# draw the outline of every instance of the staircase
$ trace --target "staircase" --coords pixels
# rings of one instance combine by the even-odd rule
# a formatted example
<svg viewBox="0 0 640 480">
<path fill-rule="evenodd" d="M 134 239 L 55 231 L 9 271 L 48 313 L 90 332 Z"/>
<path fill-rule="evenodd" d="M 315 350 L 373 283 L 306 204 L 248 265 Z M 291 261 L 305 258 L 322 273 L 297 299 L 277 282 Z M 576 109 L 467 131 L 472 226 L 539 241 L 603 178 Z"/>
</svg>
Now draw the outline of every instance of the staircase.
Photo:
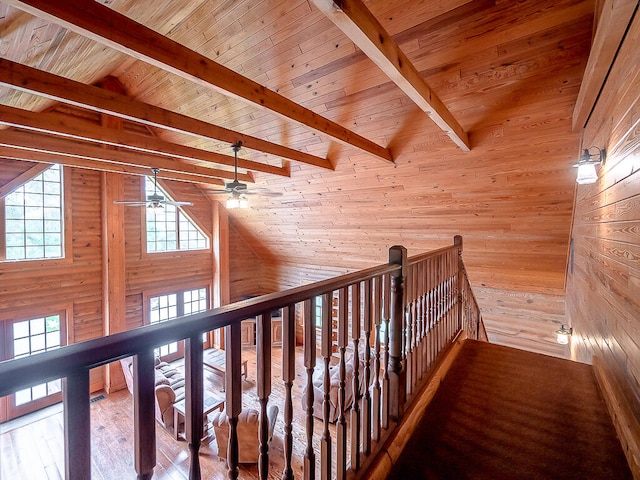
<svg viewBox="0 0 640 480">
<path fill-rule="evenodd" d="M 467 340 L 388 477 L 392 479 L 492 479 L 577 479 L 620 480 L 633 478 L 605 404 L 597 385 L 591 366 L 474 340 Z"/>
</svg>

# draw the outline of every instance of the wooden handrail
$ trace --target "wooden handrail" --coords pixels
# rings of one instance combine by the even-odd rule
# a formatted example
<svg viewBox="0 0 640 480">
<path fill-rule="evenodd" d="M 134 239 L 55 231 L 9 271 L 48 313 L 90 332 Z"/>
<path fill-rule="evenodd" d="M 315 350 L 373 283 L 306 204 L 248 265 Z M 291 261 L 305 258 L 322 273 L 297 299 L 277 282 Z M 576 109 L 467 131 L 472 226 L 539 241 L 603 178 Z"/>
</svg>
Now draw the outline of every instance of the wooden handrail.
<svg viewBox="0 0 640 480">
<path fill-rule="evenodd" d="M 305 384 L 308 390 L 305 403 L 307 444 L 303 457 L 305 478 L 315 478 L 316 456 L 320 457 L 320 477 L 325 478 L 353 478 L 364 472 L 403 416 L 448 347 L 465 330 L 468 337 L 477 338 L 484 330 L 481 315 L 462 261 L 462 238 L 456 237 L 453 245 L 408 258 L 404 246 L 390 248 L 389 263 L 285 291 L 253 298 L 200 313 L 68 346 L 28 357 L 0 362 L 0 397 L 39 383 L 63 377 L 65 412 L 73 405 L 74 415 L 65 415 L 65 455 L 74 462 L 67 461 L 67 478 L 89 478 L 85 471 L 90 465 L 88 382 L 90 369 L 134 355 L 135 467 L 139 479 L 151 479 L 156 461 L 153 377 L 153 350 L 158 346 L 185 339 L 185 430 L 190 452 L 190 479 L 200 479 L 199 450 L 203 419 L 203 394 L 202 333 L 224 327 L 226 342 L 226 412 L 229 422 L 229 441 L 227 451 L 228 479 L 238 478 L 238 418 L 242 408 L 242 387 L 240 378 L 240 325 L 243 319 L 257 318 L 258 337 L 256 359 L 260 372 L 257 378 L 257 392 L 260 403 L 260 426 L 259 477 L 266 479 L 269 475 L 268 425 L 266 415 L 273 379 L 271 372 L 271 311 L 283 309 L 282 380 L 284 384 L 284 478 L 293 478 L 293 385 L 296 380 L 295 363 L 295 327 L 298 303 L 303 306 Z M 323 408 L 314 407 L 313 375 L 319 369 L 325 375 L 320 400 Z M 330 369 L 337 359 L 337 405 L 330 405 Z M 316 346 L 315 300 L 322 297 L 321 343 Z M 314 432 L 314 415 L 323 418 L 322 429 Z M 330 414 L 337 423 L 333 440 L 328 423 Z M 313 438 L 321 435 L 319 452 L 313 448 Z M 336 314 L 332 316 L 334 293 L 337 297 Z M 336 458 L 332 461 L 331 448 L 335 448 Z"/>
</svg>

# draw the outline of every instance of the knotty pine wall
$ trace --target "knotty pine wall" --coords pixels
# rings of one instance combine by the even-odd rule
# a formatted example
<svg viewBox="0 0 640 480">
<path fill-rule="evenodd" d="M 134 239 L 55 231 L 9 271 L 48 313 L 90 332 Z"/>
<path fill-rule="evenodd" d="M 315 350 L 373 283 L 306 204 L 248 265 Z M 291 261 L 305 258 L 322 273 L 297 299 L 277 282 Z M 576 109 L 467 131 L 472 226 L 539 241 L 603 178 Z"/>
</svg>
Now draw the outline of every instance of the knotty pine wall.
<svg viewBox="0 0 640 480">
<path fill-rule="evenodd" d="M 67 319 L 68 344 L 100 337 L 103 333 L 102 315 L 101 228 L 100 195 L 101 189 L 99 172 L 72 168 L 65 170 L 65 188 L 71 201 L 71 224 L 72 250 L 66 252 L 66 259 L 61 261 L 0 263 L 0 319 L 25 318 L 32 312 L 42 312 L 60 306 L 69 306 L 72 317 Z M 34 165 L 34 163 L 0 160 L 0 184 L 6 183 Z M 103 369 L 93 369 L 90 382 L 94 388 L 101 387 Z"/>
<path fill-rule="evenodd" d="M 100 337 L 104 334 L 102 292 L 102 259 L 101 176 L 99 172 L 74 168 L 65 168 L 65 178 L 70 200 L 72 250 L 64 261 L 0 263 L 0 320 L 13 318 L 52 307 L 68 306 L 73 316 L 68 321 L 68 344 Z M 212 251 L 154 254 L 143 254 L 142 235 L 144 208 L 125 207 L 126 265 L 126 329 L 135 328 L 144 324 L 143 311 L 144 292 L 162 293 L 192 287 L 212 286 L 214 268 Z M 168 185 L 174 195 L 181 200 L 194 202 L 194 206 L 189 208 L 189 213 L 210 236 L 213 221 L 211 203 L 194 185 L 180 182 L 172 182 Z M 32 163 L 0 159 L 0 186 L 32 167 Z M 141 177 L 128 176 L 125 181 L 125 199 L 136 199 L 142 196 Z M 91 383 L 93 391 L 103 388 L 104 380 L 103 368 L 92 370 Z"/>
<path fill-rule="evenodd" d="M 577 191 L 572 233 L 574 248 L 573 262 L 567 275 L 567 313 L 574 330 L 572 341 L 572 357 L 580 361 L 591 362 L 594 355 L 598 357 L 612 382 L 619 401 L 635 420 L 636 436 L 640 430 L 640 124 L 640 15 L 636 14 L 602 91 L 584 130 L 583 147 L 594 145 L 607 150 L 608 157 L 604 166 L 599 171 L 599 180 L 596 184 L 577 187 Z"/>
</svg>

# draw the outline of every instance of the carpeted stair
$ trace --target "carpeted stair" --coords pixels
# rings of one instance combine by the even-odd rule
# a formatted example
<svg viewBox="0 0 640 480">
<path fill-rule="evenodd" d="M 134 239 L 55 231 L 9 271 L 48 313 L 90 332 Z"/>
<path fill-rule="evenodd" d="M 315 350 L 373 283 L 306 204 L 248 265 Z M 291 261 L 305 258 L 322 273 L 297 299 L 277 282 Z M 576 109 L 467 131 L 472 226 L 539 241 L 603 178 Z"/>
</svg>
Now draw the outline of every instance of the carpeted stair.
<svg viewBox="0 0 640 480">
<path fill-rule="evenodd" d="M 538 354 L 477 341 L 467 340 L 388 478 L 395 479 L 492 479 L 541 479 L 620 480 L 633 479 L 606 406 L 598 389 L 591 366 Z"/>
</svg>

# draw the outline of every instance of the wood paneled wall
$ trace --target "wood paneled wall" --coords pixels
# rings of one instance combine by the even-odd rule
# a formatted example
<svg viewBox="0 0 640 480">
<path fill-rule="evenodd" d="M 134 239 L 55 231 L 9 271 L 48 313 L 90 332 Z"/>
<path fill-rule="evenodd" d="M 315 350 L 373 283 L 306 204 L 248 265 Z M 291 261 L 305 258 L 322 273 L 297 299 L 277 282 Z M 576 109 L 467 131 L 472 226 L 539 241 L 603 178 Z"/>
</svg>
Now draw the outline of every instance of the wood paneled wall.
<svg viewBox="0 0 640 480">
<path fill-rule="evenodd" d="M 553 356 L 564 358 L 569 358 L 569 347 L 557 344 L 555 332 L 566 321 L 565 310 L 565 296 L 548 294 L 513 291 L 480 287 L 474 287 L 473 291 L 479 303 L 490 342 Z"/>
<path fill-rule="evenodd" d="M 14 318 L 16 310 L 22 312 L 53 305 L 70 304 L 73 317 L 68 322 L 69 344 L 103 336 L 105 329 L 103 323 L 101 186 L 101 172 L 67 167 L 65 177 L 69 187 L 70 199 L 72 249 L 63 261 L 0 263 L 0 320 Z M 145 254 L 142 243 L 143 208 L 125 206 L 126 265 L 126 329 L 143 326 L 143 291 L 170 291 L 183 288 L 208 286 L 212 285 L 213 261 L 212 250 L 178 253 Z M 209 235 L 212 228 L 211 202 L 192 184 L 172 182 L 170 186 L 172 193 L 182 200 L 195 202 L 188 212 Z M 33 165 L 27 162 L 1 160 L 0 185 L 5 184 Z M 129 176 L 125 182 L 126 199 L 141 199 L 141 177 Z M 92 391 L 103 389 L 103 369 L 93 369 L 91 379 Z"/>
<path fill-rule="evenodd" d="M 66 253 L 66 259 L 61 261 L 0 263 L 0 319 L 14 318 L 16 309 L 23 314 L 28 311 L 63 304 L 72 304 L 72 318 L 67 319 L 69 342 L 77 342 L 99 337 L 103 335 L 102 313 L 101 234 L 100 191 L 100 173 L 81 169 L 66 169 L 64 180 L 71 199 L 71 223 L 72 249 Z M 0 170 L 0 184 L 6 183 L 34 164 L 3 160 Z M 93 389 L 102 386 L 102 368 L 92 371 L 91 381 Z"/>
<path fill-rule="evenodd" d="M 573 358 L 590 363 L 594 355 L 600 358 L 603 369 L 611 381 L 621 406 L 626 406 L 635 424 L 636 435 L 640 435 L 640 148 L 640 48 L 640 15 L 636 14 L 584 130 L 583 147 L 594 146 L 607 149 L 608 157 L 605 164 L 599 171 L 599 181 L 592 185 L 578 186 L 572 235 L 574 243 L 573 261 L 569 268 L 567 287 L 567 312 L 574 329 L 572 351 Z"/>
</svg>

